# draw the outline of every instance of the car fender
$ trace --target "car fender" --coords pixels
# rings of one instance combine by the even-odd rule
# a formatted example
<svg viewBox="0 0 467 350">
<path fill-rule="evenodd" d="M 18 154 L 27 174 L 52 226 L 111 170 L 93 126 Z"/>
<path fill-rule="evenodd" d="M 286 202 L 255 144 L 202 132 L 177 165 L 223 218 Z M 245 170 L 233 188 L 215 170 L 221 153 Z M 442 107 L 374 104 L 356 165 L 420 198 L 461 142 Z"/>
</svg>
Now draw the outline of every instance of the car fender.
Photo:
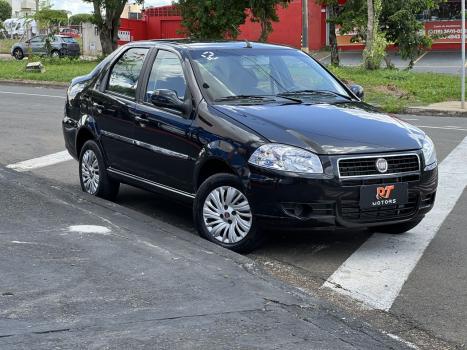
<svg viewBox="0 0 467 350">
<path fill-rule="evenodd" d="M 225 140 L 215 140 L 205 145 L 200 152 L 195 164 L 193 183 L 194 183 L 196 190 L 201 184 L 197 182 L 201 171 L 206 164 L 211 161 L 215 161 L 222 162 L 225 167 L 230 169 L 231 172 L 239 177 L 244 185 L 247 186 L 249 181 L 250 173 L 247 156 L 249 152 L 246 148 L 238 146 L 241 146 Z"/>
<path fill-rule="evenodd" d="M 95 141 L 100 145 L 100 134 L 98 130 L 96 121 L 94 117 L 88 114 L 85 114 L 81 116 L 76 125 L 75 149 L 78 150 L 78 142 L 80 135 L 84 132 L 89 132 L 92 136 Z"/>
</svg>

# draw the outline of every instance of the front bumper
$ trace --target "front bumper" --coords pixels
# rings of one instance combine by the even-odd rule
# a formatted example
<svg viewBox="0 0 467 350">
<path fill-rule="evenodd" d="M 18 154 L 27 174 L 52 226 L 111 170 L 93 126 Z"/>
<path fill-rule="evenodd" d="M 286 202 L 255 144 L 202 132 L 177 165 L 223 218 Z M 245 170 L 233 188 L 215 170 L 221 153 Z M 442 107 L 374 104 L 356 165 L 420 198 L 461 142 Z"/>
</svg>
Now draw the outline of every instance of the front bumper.
<svg viewBox="0 0 467 350">
<path fill-rule="evenodd" d="M 438 178 L 437 168 L 430 171 L 422 171 L 416 174 L 405 174 L 376 177 L 363 177 L 348 179 L 339 178 L 337 168 L 337 156 L 321 157 L 324 169 L 324 174 L 303 176 L 294 174 L 286 174 L 250 166 L 250 175 L 246 185 L 246 190 L 253 211 L 262 226 L 295 228 L 299 229 L 322 228 L 361 228 L 406 222 L 421 218 L 432 209 L 435 200 Z M 360 209 L 359 203 L 360 197 L 361 185 L 389 184 L 407 182 L 409 192 L 409 202 L 404 205 L 394 205 L 383 208 Z M 422 163 L 420 169 L 425 169 Z"/>
</svg>

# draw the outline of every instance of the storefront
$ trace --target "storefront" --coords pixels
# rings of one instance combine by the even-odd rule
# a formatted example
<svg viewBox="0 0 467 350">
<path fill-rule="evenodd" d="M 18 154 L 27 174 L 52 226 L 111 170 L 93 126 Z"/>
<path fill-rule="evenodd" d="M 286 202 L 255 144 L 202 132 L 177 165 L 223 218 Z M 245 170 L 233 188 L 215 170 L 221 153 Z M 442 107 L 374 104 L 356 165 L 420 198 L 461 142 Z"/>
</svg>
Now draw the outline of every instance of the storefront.
<svg viewBox="0 0 467 350">
<path fill-rule="evenodd" d="M 440 4 L 438 9 L 432 10 L 427 10 L 418 16 L 418 19 L 424 23 L 425 31 L 427 34 L 433 38 L 433 50 L 451 50 L 460 48 L 462 31 L 461 28 L 461 0 L 448 0 L 447 2 Z M 338 41 L 339 47 L 343 50 L 358 50 L 363 48 L 362 43 L 351 43 L 352 33 L 345 35 L 340 35 L 338 31 Z"/>
</svg>

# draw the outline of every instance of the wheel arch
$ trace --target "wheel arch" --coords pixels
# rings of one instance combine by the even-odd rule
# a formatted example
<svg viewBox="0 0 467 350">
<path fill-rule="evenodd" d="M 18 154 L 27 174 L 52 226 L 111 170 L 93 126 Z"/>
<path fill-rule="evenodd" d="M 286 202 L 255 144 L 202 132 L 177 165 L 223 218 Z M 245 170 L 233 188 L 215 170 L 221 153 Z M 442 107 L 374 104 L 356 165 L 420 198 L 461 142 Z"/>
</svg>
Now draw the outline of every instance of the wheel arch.
<svg viewBox="0 0 467 350">
<path fill-rule="evenodd" d="M 78 122 L 78 130 L 76 134 L 75 146 L 77 157 L 79 157 L 83 146 L 86 141 L 90 140 L 94 140 L 97 142 L 99 137 L 98 136 L 96 125 L 94 118 L 88 115 L 84 115 Z"/>
<path fill-rule="evenodd" d="M 224 141 L 214 141 L 205 146 L 201 152 L 195 166 L 193 182 L 195 191 L 197 190 L 206 179 L 213 175 L 223 173 L 237 175 L 244 185 L 249 180 L 250 172 L 247 159 L 243 155 L 247 152 L 242 148 L 240 149 L 231 143 Z"/>
</svg>

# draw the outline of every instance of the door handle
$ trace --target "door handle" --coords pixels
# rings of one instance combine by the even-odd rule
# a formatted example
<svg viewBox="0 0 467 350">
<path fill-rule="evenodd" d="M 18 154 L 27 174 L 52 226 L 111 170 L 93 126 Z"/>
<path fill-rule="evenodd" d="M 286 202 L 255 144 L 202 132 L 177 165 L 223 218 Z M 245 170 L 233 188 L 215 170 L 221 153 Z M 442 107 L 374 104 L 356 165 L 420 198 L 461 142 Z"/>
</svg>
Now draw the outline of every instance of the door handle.
<svg viewBox="0 0 467 350">
<path fill-rule="evenodd" d="M 132 117 L 133 115 L 134 120 L 139 123 L 147 123 L 148 121 L 147 115 L 144 113 L 140 113 L 135 110 L 131 109 L 129 109 L 129 112 Z"/>
<path fill-rule="evenodd" d="M 98 113 L 102 113 L 102 111 L 105 107 L 102 105 L 95 102 L 93 103 L 93 107 L 97 109 Z"/>
<path fill-rule="evenodd" d="M 143 115 L 135 115 L 134 118 L 136 122 L 141 123 L 147 123 L 148 121 L 147 117 L 146 117 Z"/>
</svg>

